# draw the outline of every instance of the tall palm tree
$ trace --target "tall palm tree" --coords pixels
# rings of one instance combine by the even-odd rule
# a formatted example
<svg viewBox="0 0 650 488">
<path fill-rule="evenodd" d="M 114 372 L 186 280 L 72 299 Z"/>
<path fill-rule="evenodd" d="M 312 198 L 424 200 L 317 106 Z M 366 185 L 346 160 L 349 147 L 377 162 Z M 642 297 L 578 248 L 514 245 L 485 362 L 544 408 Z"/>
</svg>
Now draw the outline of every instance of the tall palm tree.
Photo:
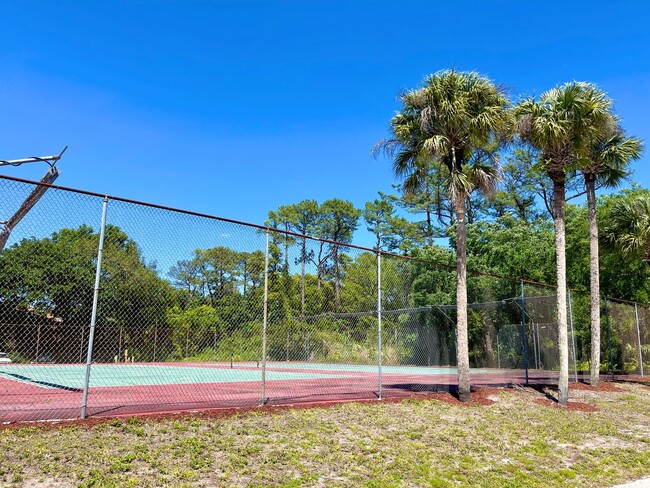
<svg viewBox="0 0 650 488">
<path fill-rule="evenodd" d="M 568 406 L 568 348 L 567 325 L 567 295 L 565 241 L 565 188 L 567 172 L 577 169 L 581 155 L 586 154 L 589 143 L 601 134 L 608 121 L 611 102 L 605 95 L 590 84 L 578 82 L 572 82 L 549 90 L 541 95 L 538 100 L 527 98 L 521 101 L 514 111 L 519 136 L 540 151 L 539 163 L 540 169 L 553 181 L 553 212 L 555 232 L 557 283 L 557 294 L 556 298 L 560 368 L 558 384 L 558 401 L 561 406 Z"/>
<path fill-rule="evenodd" d="M 629 173 L 628 168 L 631 161 L 639 158 L 642 151 L 642 141 L 633 137 L 627 137 L 618 119 L 612 117 L 610 123 L 604 127 L 604 131 L 595 138 L 589 146 L 580 166 L 584 179 L 588 206 L 590 251 L 590 279 L 591 343 L 590 384 L 595 387 L 599 385 L 600 359 L 600 298 L 599 275 L 599 233 L 596 209 L 596 186 L 616 187 Z"/>
<path fill-rule="evenodd" d="M 502 87 L 475 72 L 460 72 L 452 69 L 439 72 L 426 78 L 422 87 L 401 95 L 402 108 L 391 120 L 392 139 L 381 141 L 375 148 L 382 148 L 392 157 L 394 174 L 404 179 L 403 188 L 406 193 L 417 192 L 427 174 L 437 173 L 445 179 L 448 197 L 452 205 L 456 222 L 457 298 L 457 360 L 459 395 L 461 401 L 470 401 L 466 264 L 466 204 L 471 193 L 475 190 L 491 191 L 498 178 L 495 155 L 488 148 L 495 149 L 512 131 L 509 101 Z"/>
</svg>

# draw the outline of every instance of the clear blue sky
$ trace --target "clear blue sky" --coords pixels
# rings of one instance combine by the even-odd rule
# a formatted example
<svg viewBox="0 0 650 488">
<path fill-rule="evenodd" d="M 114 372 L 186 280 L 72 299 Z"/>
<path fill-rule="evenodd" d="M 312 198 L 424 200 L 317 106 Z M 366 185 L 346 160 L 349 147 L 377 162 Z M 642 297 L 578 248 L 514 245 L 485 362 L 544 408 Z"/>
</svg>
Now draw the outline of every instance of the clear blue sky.
<svg viewBox="0 0 650 488">
<path fill-rule="evenodd" d="M 533 2 L 335 1 L 256 2 L 172 1 L 147 2 L 133 0 L 100 2 L 44 1 L 1 2 L 2 42 L 0 46 L 0 159 L 57 153 L 63 145 L 71 146 L 61 165 L 60 184 L 262 223 L 268 210 L 307 198 L 322 200 L 335 197 L 348 199 L 360 207 L 394 182 L 387 160 L 370 158 L 372 145 L 387 135 L 388 122 L 398 106 L 395 98 L 401 90 L 418 86 L 425 75 L 449 67 L 476 70 L 510 87 L 513 99 L 522 94 L 537 94 L 564 81 L 581 80 L 595 82 L 610 93 L 629 133 L 650 141 L 650 1 Z M 650 187 L 650 154 L 635 164 L 635 181 Z M 39 179 L 45 167 L 0 168 L 0 173 Z"/>
</svg>

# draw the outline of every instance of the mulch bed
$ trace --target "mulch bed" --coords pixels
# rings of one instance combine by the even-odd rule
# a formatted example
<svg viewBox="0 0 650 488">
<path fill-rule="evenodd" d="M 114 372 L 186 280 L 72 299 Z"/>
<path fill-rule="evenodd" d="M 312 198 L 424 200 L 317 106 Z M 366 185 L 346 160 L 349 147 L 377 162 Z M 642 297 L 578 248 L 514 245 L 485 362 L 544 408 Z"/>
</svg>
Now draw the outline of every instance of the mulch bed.
<svg viewBox="0 0 650 488">
<path fill-rule="evenodd" d="M 624 392 L 625 390 L 621 389 L 611 382 L 607 382 L 601 381 L 597 387 L 593 387 L 589 384 L 585 383 L 569 383 L 569 390 L 593 391 L 608 392 Z"/>
<path fill-rule="evenodd" d="M 266 405 L 261 407 L 217 408 L 200 410 L 157 413 L 144 413 L 110 417 L 94 417 L 84 420 L 79 419 L 75 420 L 44 422 L 20 422 L 0 424 L 0 430 L 24 427 L 37 428 L 46 430 L 77 426 L 85 428 L 90 428 L 115 421 L 128 422 L 130 418 L 138 418 L 142 420 L 161 421 L 172 419 L 198 418 L 203 419 L 217 419 L 245 415 L 254 412 L 262 412 L 266 414 L 275 414 L 297 409 L 328 408 L 350 402 L 359 403 L 377 403 L 377 399 L 354 399 L 346 401 L 309 402 L 278 405 Z M 405 401 L 416 401 L 435 400 L 452 405 L 469 407 L 486 406 L 496 403 L 490 396 L 498 395 L 504 388 L 486 387 L 480 387 L 471 392 L 471 402 L 460 402 L 456 391 L 444 392 L 432 392 L 384 398 L 381 403 L 399 403 Z M 585 383 L 570 383 L 570 390 L 613 392 L 623 392 L 626 391 L 609 382 L 601 382 L 597 388 Z M 569 402 L 567 410 L 586 412 L 595 412 L 599 410 L 595 407 L 581 402 Z M 536 398 L 535 403 L 555 408 L 561 408 L 557 402 L 546 398 Z"/>
<path fill-rule="evenodd" d="M 596 412 L 599 410 L 592 405 L 586 403 L 580 402 L 571 402 L 571 400 L 568 404 L 567 409 L 572 411 L 591 412 Z M 538 398 L 533 401 L 538 404 L 554 408 L 565 408 L 560 406 L 558 402 L 549 399 L 543 398 Z"/>
<path fill-rule="evenodd" d="M 489 388 L 478 388 L 471 393 L 471 402 L 461 402 L 455 394 L 446 392 L 436 393 L 429 395 L 427 399 L 431 399 L 454 405 L 469 406 L 488 406 L 493 404 L 496 402 L 488 397 L 492 395 L 498 395 L 502 389 L 494 388 Z"/>
<path fill-rule="evenodd" d="M 377 399 L 355 399 L 347 401 L 308 402 L 280 405 L 266 405 L 262 407 L 216 408 L 202 410 L 156 413 L 144 413 L 110 417 L 92 417 L 84 420 L 80 419 L 59 421 L 19 422 L 0 424 L 0 430 L 27 427 L 45 430 L 62 428 L 74 426 L 86 428 L 92 428 L 96 426 L 117 421 L 126 423 L 132 418 L 137 418 L 143 421 L 163 421 L 171 419 L 185 419 L 189 418 L 208 419 L 218 419 L 244 415 L 254 412 L 262 412 L 266 414 L 275 414 L 298 409 L 329 408 L 346 403 L 378 403 Z M 416 401 L 435 400 L 452 405 L 473 407 L 480 406 L 488 406 L 495 403 L 489 396 L 498 394 L 502 389 L 485 387 L 471 391 L 471 402 L 461 402 L 455 392 L 436 392 L 413 395 L 383 398 L 382 403 L 400 403 L 406 401 Z"/>
</svg>

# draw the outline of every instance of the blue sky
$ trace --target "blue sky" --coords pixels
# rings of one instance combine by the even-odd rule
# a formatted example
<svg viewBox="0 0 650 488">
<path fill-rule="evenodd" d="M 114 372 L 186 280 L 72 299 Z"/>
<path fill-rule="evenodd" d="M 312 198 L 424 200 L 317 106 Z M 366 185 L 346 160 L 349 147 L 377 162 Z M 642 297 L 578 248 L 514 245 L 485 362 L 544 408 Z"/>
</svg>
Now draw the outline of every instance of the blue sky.
<svg viewBox="0 0 650 488">
<path fill-rule="evenodd" d="M 65 145 L 71 146 L 61 165 L 59 184 L 199 211 L 262 224 L 268 210 L 310 197 L 320 201 L 336 197 L 350 200 L 359 207 L 395 182 L 387 161 L 369 156 L 374 143 L 387 136 L 389 120 L 399 106 L 395 99 L 402 89 L 417 87 L 425 75 L 449 67 L 476 70 L 509 87 L 514 100 L 522 94 L 534 95 L 564 81 L 581 80 L 595 82 L 610 94 L 628 132 L 649 141 L 650 87 L 650 1 L 533 2 L 335 1 L 326 2 L 214 1 L 102 2 L 42 1 L 1 2 L 2 43 L 0 47 L 0 159 L 57 153 Z M 650 187 L 650 154 L 635 164 L 634 181 Z M 0 168 L 0 174 L 39 179 L 45 167 Z"/>
</svg>

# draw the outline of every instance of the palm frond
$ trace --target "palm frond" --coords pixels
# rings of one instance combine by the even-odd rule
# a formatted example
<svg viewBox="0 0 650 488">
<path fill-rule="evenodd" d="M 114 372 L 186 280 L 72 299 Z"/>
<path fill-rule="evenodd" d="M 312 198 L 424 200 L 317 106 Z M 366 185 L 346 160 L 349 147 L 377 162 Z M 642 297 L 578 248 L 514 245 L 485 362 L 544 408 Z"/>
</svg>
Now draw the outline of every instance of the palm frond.
<svg viewBox="0 0 650 488">
<path fill-rule="evenodd" d="M 510 139 L 515 128 L 509 101 L 503 88 L 475 72 L 462 72 L 451 69 L 435 73 L 426 77 L 422 87 L 402 93 L 399 98 L 402 104 L 401 110 L 391 119 L 391 138 L 379 142 L 372 151 L 375 155 L 382 151 L 392 158 L 393 173 L 402 179 L 402 190 L 409 192 L 420 191 L 422 182 L 433 173 L 446 180 L 448 192 L 461 192 L 465 198 L 476 188 L 490 191 L 498 171 L 488 166 L 498 167 L 498 160 L 494 155 L 496 149 Z"/>
<path fill-rule="evenodd" d="M 618 202 L 613 206 L 610 216 L 610 223 L 604 230 L 603 234 L 605 243 L 611 246 L 619 248 L 625 255 L 632 256 L 640 256 L 644 259 L 650 254 L 650 197 L 639 197 L 629 201 L 624 201 Z"/>
<path fill-rule="evenodd" d="M 643 151 L 643 145 L 640 139 L 626 136 L 625 132 L 616 118 L 611 116 L 611 123 L 600 133 L 593 137 L 590 145 L 585 152 L 585 156 L 581 160 L 580 168 L 585 175 L 594 175 L 602 186 L 615 187 L 631 174 L 629 167 L 632 161 L 640 158 Z"/>
<path fill-rule="evenodd" d="M 492 196 L 496 192 L 497 186 L 501 178 L 501 173 L 497 167 L 485 164 L 473 164 L 468 171 L 468 179 L 472 182 L 473 188 L 480 190 L 484 194 L 488 197 Z"/>
</svg>

